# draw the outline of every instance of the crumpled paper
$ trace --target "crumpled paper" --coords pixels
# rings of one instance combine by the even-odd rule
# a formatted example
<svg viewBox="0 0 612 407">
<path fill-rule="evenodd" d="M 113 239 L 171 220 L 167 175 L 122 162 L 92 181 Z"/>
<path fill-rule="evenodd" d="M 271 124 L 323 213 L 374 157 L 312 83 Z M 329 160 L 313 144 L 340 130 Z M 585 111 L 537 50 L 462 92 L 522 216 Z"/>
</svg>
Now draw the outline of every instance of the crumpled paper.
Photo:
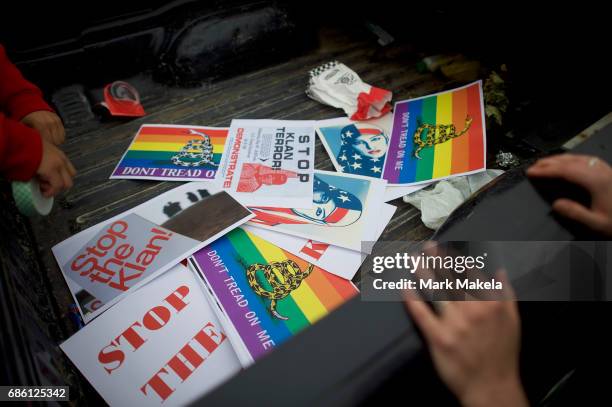
<svg viewBox="0 0 612 407">
<path fill-rule="evenodd" d="M 332 61 L 309 71 L 310 78 L 306 93 L 311 98 L 321 103 L 343 109 L 349 118 L 353 120 L 365 120 L 383 116 L 391 110 L 390 101 L 392 97 L 392 92 L 364 83 L 357 74 L 345 65 L 337 61 Z"/>
<path fill-rule="evenodd" d="M 404 201 L 414 206 L 421 211 L 421 219 L 426 227 L 436 230 L 442 225 L 453 211 L 474 193 L 499 175 L 503 174 L 503 170 L 486 170 L 486 171 L 470 175 L 451 178 L 437 182 L 433 188 L 424 189 L 403 197 Z"/>
</svg>

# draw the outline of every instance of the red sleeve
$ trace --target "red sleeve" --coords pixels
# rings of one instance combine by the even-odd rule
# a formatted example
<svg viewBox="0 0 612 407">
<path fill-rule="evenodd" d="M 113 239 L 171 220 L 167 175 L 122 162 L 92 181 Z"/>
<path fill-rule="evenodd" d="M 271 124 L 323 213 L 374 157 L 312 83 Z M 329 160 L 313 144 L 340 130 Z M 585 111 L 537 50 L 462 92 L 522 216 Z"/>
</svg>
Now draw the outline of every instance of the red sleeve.
<svg viewBox="0 0 612 407">
<path fill-rule="evenodd" d="M 27 181 L 31 179 L 36 173 L 42 158 L 42 141 L 39 133 L 35 130 L 24 125 L 17 121 L 7 117 L 0 112 L 0 173 L 5 176 L 8 180 Z"/>
<path fill-rule="evenodd" d="M 37 87 L 25 79 L 20 72 L 8 58 L 2 45 L 0 45 L 0 110 L 7 114 L 12 118 L 18 121 L 31 112 L 44 110 L 47 111 L 53 111 L 43 98 L 42 93 Z"/>
</svg>

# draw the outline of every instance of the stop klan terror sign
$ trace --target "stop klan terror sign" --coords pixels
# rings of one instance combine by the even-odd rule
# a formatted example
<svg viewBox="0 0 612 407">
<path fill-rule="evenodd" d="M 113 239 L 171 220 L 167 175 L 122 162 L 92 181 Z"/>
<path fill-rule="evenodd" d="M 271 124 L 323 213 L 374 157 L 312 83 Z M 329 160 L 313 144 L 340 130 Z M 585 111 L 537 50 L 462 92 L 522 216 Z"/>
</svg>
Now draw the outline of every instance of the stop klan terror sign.
<svg viewBox="0 0 612 407">
<path fill-rule="evenodd" d="M 61 348 L 107 402 L 111 405 L 184 405 L 206 393 L 240 370 L 240 364 L 231 346 L 205 296 L 200 283 L 191 271 L 179 265 L 128 296 L 122 301 L 97 318 L 62 344 Z"/>
</svg>

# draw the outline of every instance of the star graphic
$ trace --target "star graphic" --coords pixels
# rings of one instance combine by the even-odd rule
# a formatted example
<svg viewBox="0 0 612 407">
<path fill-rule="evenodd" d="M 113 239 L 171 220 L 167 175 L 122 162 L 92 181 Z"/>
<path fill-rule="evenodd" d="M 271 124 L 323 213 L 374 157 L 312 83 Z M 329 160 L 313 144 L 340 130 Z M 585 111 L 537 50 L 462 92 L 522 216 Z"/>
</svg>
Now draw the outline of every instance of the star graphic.
<svg viewBox="0 0 612 407">
<path fill-rule="evenodd" d="M 376 157 L 372 158 L 369 160 L 372 162 L 378 162 L 380 159 Z"/>
<path fill-rule="evenodd" d="M 345 137 L 351 138 L 349 137 L 352 137 L 353 133 L 348 130 L 344 133 Z"/>
<path fill-rule="evenodd" d="M 355 160 L 360 160 L 361 158 L 361 156 L 356 153 L 351 157 Z"/>
<path fill-rule="evenodd" d="M 381 172 L 381 168 L 376 166 L 373 166 L 371 169 L 371 171 L 375 173 L 379 173 Z"/>
<path fill-rule="evenodd" d="M 350 165 L 355 169 L 355 170 L 362 167 L 361 163 L 354 162 L 353 164 Z"/>
<path fill-rule="evenodd" d="M 343 201 L 341 202 L 346 202 L 351 200 L 347 197 L 349 196 L 344 195 L 340 195 L 339 199 Z"/>
<path fill-rule="evenodd" d="M 345 171 L 345 167 L 343 166 L 339 166 L 340 170 L 340 172 L 344 172 Z"/>
<path fill-rule="evenodd" d="M 347 158 L 345 154 L 343 153 L 339 158 L 340 160 L 345 161 L 347 160 Z"/>
<path fill-rule="evenodd" d="M 331 185 L 329 185 L 329 190 L 333 190 L 337 189 L 335 186 Z"/>
</svg>

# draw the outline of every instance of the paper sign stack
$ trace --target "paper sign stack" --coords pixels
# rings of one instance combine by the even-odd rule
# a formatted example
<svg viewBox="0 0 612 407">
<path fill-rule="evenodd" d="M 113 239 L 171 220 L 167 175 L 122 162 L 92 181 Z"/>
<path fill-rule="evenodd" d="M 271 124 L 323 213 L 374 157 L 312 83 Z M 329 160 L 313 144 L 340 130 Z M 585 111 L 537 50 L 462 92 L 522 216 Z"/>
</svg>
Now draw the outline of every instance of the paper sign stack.
<svg viewBox="0 0 612 407">
<path fill-rule="evenodd" d="M 396 103 L 394 112 L 373 120 L 359 122 L 345 118 L 317 121 L 259 120 L 233 120 L 229 128 L 150 124 L 141 127 L 110 178 L 191 181 L 82 231 L 53 247 L 53 252 L 86 326 L 62 344 L 61 348 L 110 405 L 144 404 L 181 405 L 194 401 L 359 294 L 352 280 L 368 253 L 369 242 L 377 242 L 397 209 L 386 202 L 420 189 L 432 181 L 484 170 L 486 153 L 481 82 L 477 82 L 458 89 Z M 314 170 L 315 140 L 318 134 L 337 172 Z"/>
</svg>

